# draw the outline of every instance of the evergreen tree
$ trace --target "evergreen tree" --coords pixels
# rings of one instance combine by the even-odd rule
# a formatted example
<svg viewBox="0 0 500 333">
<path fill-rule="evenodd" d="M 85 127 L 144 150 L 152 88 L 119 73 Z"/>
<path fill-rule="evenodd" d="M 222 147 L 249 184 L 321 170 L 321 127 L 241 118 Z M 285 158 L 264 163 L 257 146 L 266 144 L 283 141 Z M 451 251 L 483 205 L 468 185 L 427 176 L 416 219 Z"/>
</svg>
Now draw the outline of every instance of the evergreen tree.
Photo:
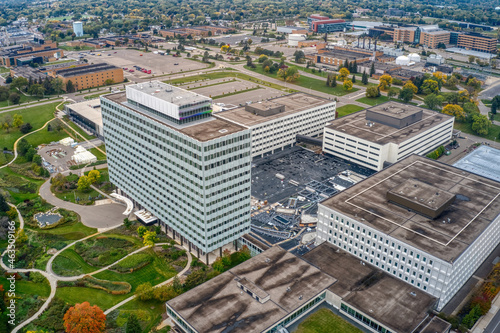
<svg viewBox="0 0 500 333">
<path fill-rule="evenodd" d="M 346 59 L 344 63 L 343 67 L 349 69 L 349 62 L 347 58 Z"/>
<path fill-rule="evenodd" d="M 28 88 L 32 86 L 34 83 L 32 78 L 30 75 L 28 82 Z"/>
<path fill-rule="evenodd" d="M 66 85 L 66 92 L 69 93 L 75 92 L 75 88 L 72 81 L 70 80 L 69 79 Z"/>
<path fill-rule="evenodd" d="M 136 315 L 135 314 L 131 314 L 128 319 L 127 321 L 126 328 L 126 333 L 141 333 L 142 331 L 139 321 Z"/>
<path fill-rule="evenodd" d="M 357 63 L 355 59 L 352 65 L 352 71 L 350 72 L 354 73 L 358 73 Z"/>
<path fill-rule="evenodd" d="M 336 75 L 333 75 L 332 80 L 330 86 L 332 87 L 336 87 L 337 85 L 337 80 L 335 79 L 337 79 Z"/>
<path fill-rule="evenodd" d="M 370 69 L 370 77 L 374 75 L 375 73 L 375 68 L 374 63 L 373 61 Z"/>
<path fill-rule="evenodd" d="M 1 193 L 0 195 L 0 211 L 5 212 L 9 210 L 10 208 L 7 203 L 3 195 Z"/>
<path fill-rule="evenodd" d="M 366 85 L 368 84 L 368 76 L 365 70 L 362 75 L 362 82 L 365 86 Z"/>
<path fill-rule="evenodd" d="M 351 79 L 352 83 L 355 83 L 356 82 L 356 78 L 354 74 L 353 73 L 352 80 Z"/>
</svg>

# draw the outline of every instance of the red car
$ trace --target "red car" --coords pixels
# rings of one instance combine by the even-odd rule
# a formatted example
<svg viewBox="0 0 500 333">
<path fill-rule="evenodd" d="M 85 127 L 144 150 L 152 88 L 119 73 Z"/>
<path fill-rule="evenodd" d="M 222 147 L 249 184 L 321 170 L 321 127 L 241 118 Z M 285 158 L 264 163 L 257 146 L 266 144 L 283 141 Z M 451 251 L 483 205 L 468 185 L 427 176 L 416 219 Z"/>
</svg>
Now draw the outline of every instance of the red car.
<svg viewBox="0 0 500 333">
<path fill-rule="evenodd" d="M 151 74 L 151 70 L 147 70 L 147 74 Z"/>
<path fill-rule="evenodd" d="M 132 69 L 130 69 L 129 72 L 134 72 L 134 70 Z"/>
</svg>

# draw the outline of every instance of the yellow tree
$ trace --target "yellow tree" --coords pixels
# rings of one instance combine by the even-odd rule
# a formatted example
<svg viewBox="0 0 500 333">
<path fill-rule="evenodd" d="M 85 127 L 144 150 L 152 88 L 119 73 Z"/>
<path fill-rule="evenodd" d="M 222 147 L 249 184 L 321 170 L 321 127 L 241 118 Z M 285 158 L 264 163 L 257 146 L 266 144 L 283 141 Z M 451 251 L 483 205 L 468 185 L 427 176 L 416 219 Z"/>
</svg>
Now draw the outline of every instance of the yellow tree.
<svg viewBox="0 0 500 333">
<path fill-rule="evenodd" d="M 447 80 L 447 76 L 443 73 L 439 71 L 436 72 L 435 73 L 434 71 L 433 76 L 436 78 L 441 81 L 442 84 L 445 84 Z"/>
<path fill-rule="evenodd" d="M 408 80 L 403 87 L 403 89 L 406 89 L 407 88 L 412 90 L 415 95 L 418 91 L 418 88 L 415 86 L 411 80 Z"/>
<path fill-rule="evenodd" d="M 99 171 L 97 170 L 91 170 L 88 174 L 88 178 L 89 180 L 92 184 L 100 180 L 101 176 Z"/>
<path fill-rule="evenodd" d="M 20 127 L 23 123 L 23 119 L 22 115 L 18 114 L 14 114 L 13 118 L 13 122 L 12 123 L 13 127 Z"/>
<path fill-rule="evenodd" d="M 343 84 L 343 88 L 347 91 L 351 90 L 353 86 L 353 84 L 351 80 L 347 79 L 345 79 Z"/>
<path fill-rule="evenodd" d="M 443 108 L 442 112 L 449 115 L 454 116 L 457 121 L 464 121 L 466 117 L 466 113 L 461 106 L 454 104 L 448 104 Z"/>
<path fill-rule="evenodd" d="M 220 47 L 221 51 L 221 52 L 226 53 L 229 49 L 229 45 L 224 45 Z"/>
<path fill-rule="evenodd" d="M 393 80 L 391 76 L 387 74 L 383 74 L 379 79 L 379 88 L 382 90 L 387 90 L 391 85 Z"/>
<path fill-rule="evenodd" d="M 345 81 L 347 77 L 348 77 L 350 73 L 348 69 L 344 67 L 339 70 L 339 72 L 338 79 L 342 81 Z"/>
</svg>

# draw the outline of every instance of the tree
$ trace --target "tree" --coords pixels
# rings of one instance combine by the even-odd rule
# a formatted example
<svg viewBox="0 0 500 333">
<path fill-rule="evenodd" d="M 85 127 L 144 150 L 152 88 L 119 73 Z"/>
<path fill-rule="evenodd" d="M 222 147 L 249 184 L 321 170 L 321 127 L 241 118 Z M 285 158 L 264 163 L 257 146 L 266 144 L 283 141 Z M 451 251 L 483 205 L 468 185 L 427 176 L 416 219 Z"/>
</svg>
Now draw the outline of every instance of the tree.
<svg viewBox="0 0 500 333">
<path fill-rule="evenodd" d="M 407 103 L 413 99 L 414 92 L 412 88 L 407 87 L 402 89 L 401 90 L 399 94 L 399 99 L 406 103 Z"/>
<path fill-rule="evenodd" d="M 8 99 L 9 95 L 9 90 L 8 88 L 4 86 L 0 86 L 0 101 L 6 101 Z"/>
<path fill-rule="evenodd" d="M 371 98 L 376 98 L 380 96 L 380 91 L 378 86 L 369 86 L 371 87 L 367 87 L 366 92 L 366 97 Z"/>
<path fill-rule="evenodd" d="M 198 269 L 200 270 L 195 270 L 193 271 L 187 276 L 184 284 L 186 289 L 189 290 L 205 282 L 206 278 L 206 273 L 204 270 Z"/>
<path fill-rule="evenodd" d="M 346 80 L 350 73 L 348 69 L 345 67 L 344 67 L 339 70 L 339 72 L 338 79 L 342 81 Z"/>
<path fill-rule="evenodd" d="M 29 84 L 29 83 L 28 79 L 25 78 L 20 76 L 13 79 L 11 84 L 11 88 L 14 88 L 20 90 L 24 90 Z"/>
<path fill-rule="evenodd" d="M 40 155 L 37 154 L 33 156 L 32 161 L 34 163 L 39 166 L 41 166 L 42 162 L 42 159 Z"/>
<path fill-rule="evenodd" d="M 77 333 L 82 332 L 95 333 L 104 332 L 105 328 L 106 316 L 100 308 L 96 305 L 90 306 L 89 302 L 83 302 L 72 307 L 66 312 L 63 319 L 66 332 L 71 333 Z"/>
<path fill-rule="evenodd" d="M 352 72 L 354 73 L 358 73 L 358 69 L 356 60 L 355 59 L 352 63 Z"/>
<path fill-rule="evenodd" d="M 301 59 L 305 59 L 305 55 L 303 51 L 301 50 L 297 50 L 293 55 L 295 58 L 295 62 L 297 63 L 301 63 L 304 61 Z"/>
<path fill-rule="evenodd" d="M 292 82 L 297 80 L 300 76 L 300 75 L 297 68 L 292 66 L 293 67 L 283 68 L 282 68 L 278 71 L 277 76 L 281 78 L 285 81 L 288 82 Z"/>
<path fill-rule="evenodd" d="M 397 88 L 393 88 L 391 87 L 388 92 L 387 96 L 390 98 L 392 98 L 398 95 L 398 90 Z"/>
<path fill-rule="evenodd" d="M 139 321 L 136 315 L 135 314 L 131 314 L 127 320 L 126 327 L 126 333 L 141 333 L 142 331 Z"/>
<path fill-rule="evenodd" d="M 6 212 L 8 217 L 9 217 L 10 220 L 14 220 L 16 218 L 18 214 L 17 213 L 17 209 L 16 211 L 15 207 L 10 207 L 10 209 Z"/>
<path fill-rule="evenodd" d="M 75 92 L 75 88 L 72 81 L 70 80 L 68 80 L 66 84 L 66 92 L 71 93 Z"/>
<path fill-rule="evenodd" d="M 0 211 L 3 212 L 7 212 L 10 208 L 10 207 L 7 203 L 4 196 L 0 193 Z"/>
<path fill-rule="evenodd" d="M 157 234 L 155 231 L 146 231 L 142 237 L 143 237 L 143 242 L 144 246 L 149 246 L 149 247 L 153 246 L 156 241 L 158 241 Z"/>
<path fill-rule="evenodd" d="M 37 152 L 30 144 L 30 147 L 27 152 L 26 152 L 24 156 L 26 161 L 30 162 L 36 154 Z"/>
<path fill-rule="evenodd" d="M 345 79 L 343 83 L 343 86 L 344 90 L 348 91 L 352 89 L 353 85 L 353 82 L 351 80 L 347 79 Z"/>
<path fill-rule="evenodd" d="M 370 77 L 374 75 L 375 73 L 375 69 L 374 62 L 372 62 L 370 70 Z"/>
<path fill-rule="evenodd" d="M 352 83 L 355 83 L 356 81 L 356 77 L 353 73 L 352 80 L 351 78 Z"/>
<path fill-rule="evenodd" d="M 365 70 L 364 72 L 363 70 L 362 78 L 361 80 L 362 84 L 367 85 L 368 83 L 368 75 Z"/>
<path fill-rule="evenodd" d="M 126 217 L 123 221 L 123 223 L 126 229 L 129 229 L 132 224 L 132 222 L 127 218 Z"/>
<path fill-rule="evenodd" d="M 332 79 L 330 86 L 332 87 L 336 87 L 337 85 L 337 76 L 333 74 Z"/>
<path fill-rule="evenodd" d="M 88 178 L 91 183 L 92 184 L 99 181 L 101 177 L 101 175 L 99 171 L 97 170 L 91 170 L 88 174 Z"/>
<path fill-rule="evenodd" d="M 449 115 L 454 116 L 457 121 L 464 121 L 466 117 L 466 114 L 462 107 L 458 105 L 454 104 L 448 104 L 442 109 L 442 113 L 448 114 Z"/>
<path fill-rule="evenodd" d="M 86 191 L 90 188 L 91 184 L 91 182 L 89 179 L 89 177 L 84 175 L 85 176 L 81 176 L 78 181 L 78 190 L 81 191 Z"/>
<path fill-rule="evenodd" d="M 476 134 L 481 135 L 487 135 L 489 131 L 490 125 L 491 127 L 491 122 L 487 117 L 487 116 L 479 114 L 476 114 L 472 116 L 472 129 Z"/>
<path fill-rule="evenodd" d="M 139 236 L 140 237 L 142 238 L 147 231 L 148 231 L 146 227 L 144 226 L 140 226 L 139 228 L 138 226 L 137 232 Z"/>
<path fill-rule="evenodd" d="M 384 90 L 389 89 L 392 83 L 392 77 L 386 73 L 379 78 L 379 86 L 380 90 Z"/>
<path fill-rule="evenodd" d="M 20 126 L 20 132 L 24 134 L 25 134 L 31 131 L 32 127 L 33 126 L 29 123 L 26 123 Z"/>
<path fill-rule="evenodd" d="M 13 104 L 19 104 L 21 97 L 19 94 L 15 93 L 11 93 L 9 96 L 9 101 Z"/>
<path fill-rule="evenodd" d="M 13 118 L 13 122 L 12 125 L 19 128 L 23 123 L 23 119 L 22 115 L 18 114 L 14 114 Z"/>
<path fill-rule="evenodd" d="M 439 85 L 437 81 L 433 79 L 427 79 L 426 81 L 425 79 L 421 87 L 423 93 L 427 95 L 430 94 L 435 94 L 439 92 Z"/>
<path fill-rule="evenodd" d="M 479 91 L 481 88 L 481 82 L 475 78 L 470 78 L 467 82 L 467 86 L 472 88 L 477 91 Z"/>
<path fill-rule="evenodd" d="M 403 89 L 407 88 L 412 90 L 415 95 L 418 92 L 418 88 L 414 85 L 412 81 L 408 80 L 405 84 L 402 89 Z"/>
<path fill-rule="evenodd" d="M 31 144 L 24 138 L 20 140 L 17 145 L 17 149 L 20 155 L 25 155 L 27 151 L 31 148 Z"/>
<path fill-rule="evenodd" d="M 424 102 L 427 107 L 432 110 L 438 110 L 438 107 L 442 104 L 436 94 L 429 94 L 424 98 Z"/>
<path fill-rule="evenodd" d="M 222 45 L 220 49 L 222 53 L 224 53 L 228 52 L 229 48 L 230 49 L 229 45 Z"/>
</svg>

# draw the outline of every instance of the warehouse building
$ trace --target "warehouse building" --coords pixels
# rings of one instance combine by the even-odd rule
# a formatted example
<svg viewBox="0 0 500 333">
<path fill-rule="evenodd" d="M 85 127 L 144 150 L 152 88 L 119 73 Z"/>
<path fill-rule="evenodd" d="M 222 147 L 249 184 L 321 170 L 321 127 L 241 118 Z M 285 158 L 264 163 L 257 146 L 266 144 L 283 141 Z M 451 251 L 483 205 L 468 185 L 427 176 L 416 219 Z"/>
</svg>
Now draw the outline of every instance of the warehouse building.
<svg viewBox="0 0 500 333">
<path fill-rule="evenodd" d="M 252 157 L 262 156 L 292 146 L 296 143 L 296 135 L 318 136 L 323 133 L 323 129 L 325 124 L 335 119 L 336 107 L 336 102 L 326 99 L 304 93 L 295 93 L 286 96 L 280 97 L 234 109 L 217 113 L 217 117 L 233 122 L 251 130 L 252 136 Z"/>
<path fill-rule="evenodd" d="M 193 333 L 205 333 L 230 332 L 234 333 L 263 332 L 269 333 L 289 332 L 285 329 L 300 321 L 321 305 L 336 311 L 347 320 L 355 323 L 370 332 L 391 333 L 410 333 L 416 331 L 423 332 L 444 333 L 449 331 L 450 325 L 438 318 L 428 314 L 438 299 L 374 267 L 361 264 L 358 258 L 325 243 L 300 258 L 277 246 L 271 248 L 222 274 L 187 292 L 167 302 L 167 313 L 184 332 Z M 426 330 L 430 326 L 434 331 Z"/>
<path fill-rule="evenodd" d="M 438 298 L 438 310 L 442 309 L 473 274 L 500 242 L 500 183 L 417 155 L 412 155 L 320 203 L 318 210 L 319 218 L 316 243 L 328 242 L 350 253 L 366 263 L 379 268 L 407 283 Z"/>
<path fill-rule="evenodd" d="M 147 210 L 168 233 L 183 244 L 187 243 L 188 249 L 207 262 L 214 260 L 208 255 L 213 251 L 233 242 L 250 231 L 251 134 L 249 129 L 211 115 L 213 101 L 207 97 L 157 81 L 148 83 L 128 85 L 125 92 L 110 94 L 101 97 L 101 107 L 110 179 L 118 188 L 121 194 L 131 199 L 138 208 Z"/>
<path fill-rule="evenodd" d="M 124 82 L 124 77 L 123 70 L 117 66 L 101 63 L 80 67 L 63 69 L 53 71 L 51 75 L 63 79 L 64 89 L 69 80 L 72 82 L 76 90 L 80 90 L 107 85 L 108 82 L 117 83 Z"/>
<path fill-rule="evenodd" d="M 450 140 L 452 136 L 454 117 L 420 107 L 391 101 L 337 119 L 324 128 L 323 152 L 342 158 L 368 168 L 378 171 L 391 164 L 401 160 L 412 154 L 425 154 Z"/>
</svg>

